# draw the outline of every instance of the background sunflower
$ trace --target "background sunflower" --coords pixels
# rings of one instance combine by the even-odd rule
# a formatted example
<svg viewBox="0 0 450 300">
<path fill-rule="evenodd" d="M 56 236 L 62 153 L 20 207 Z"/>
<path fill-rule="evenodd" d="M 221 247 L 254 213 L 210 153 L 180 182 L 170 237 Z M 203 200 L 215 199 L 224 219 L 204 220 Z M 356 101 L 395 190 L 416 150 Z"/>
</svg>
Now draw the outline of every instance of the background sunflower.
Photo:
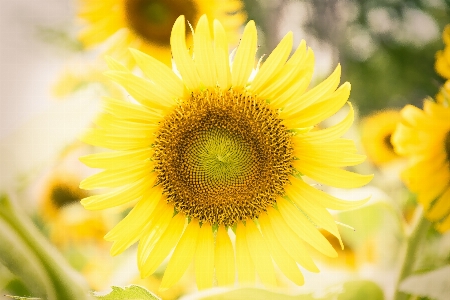
<svg viewBox="0 0 450 300">
<path fill-rule="evenodd" d="M 429 99 L 424 101 L 423 111 L 413 106 L 407 106 L 401 111 L 402 119 L 395 132 L 392 138 L 395 149 L 398 153 L 409 158 L 409 167 L 402 172 L 402 177 L 405 183 L 411 191 L 417 194 L 417 200 L 424 208 L 427 217 L 435 223 L 437 230 L 444 232 L 450 229 L 450 171 L 449 167 L 450 155 L 450 108 L 437 104 L 433 100 Z"/>
<path fill-rule="evenodd" d="M 383 165 L 400 158 L 399 154 L 396 154 L 391 143 L 391 137 L 395 129 L 397 124 L 400 120 L 400 113 L 396 110 L 385 110 L 380 112 L 376 112 L 372 115 L 368 116 L 361 121 L 361 139 L 362 143 L 370 161 L 376 165 Z"/>
<path fill-rule="evenodd" d="M 79 0 L 79 17 L 87 23 L 84 29 L 80 32 L 79 39 L 87 47 L 91 47 L 105 41 L 109 44 L 106 53 L 124 62 L 129 66 L 135 63 L 128 51 L 129 47 L 135 48 L 154 57 L 168 65 L 171 65 L 170 40 L 170 34 L 173 23 L 179 15 L 185 15 L 187 20 L 192 24 L 196 24 L 202 14 L 206 14 L 212 19 L 216 18 L 222 22 L 230 41 L 236 42 L 239 29 L 247 17 L 243 8 L 243 3 L 239 0 L 216 0 L 212 1 L 202 0 L 191 0 L 187 1 L 171 0 Z M 187 32 L 188 41 L 192 38 L 191 32 Z"/>
</svg>

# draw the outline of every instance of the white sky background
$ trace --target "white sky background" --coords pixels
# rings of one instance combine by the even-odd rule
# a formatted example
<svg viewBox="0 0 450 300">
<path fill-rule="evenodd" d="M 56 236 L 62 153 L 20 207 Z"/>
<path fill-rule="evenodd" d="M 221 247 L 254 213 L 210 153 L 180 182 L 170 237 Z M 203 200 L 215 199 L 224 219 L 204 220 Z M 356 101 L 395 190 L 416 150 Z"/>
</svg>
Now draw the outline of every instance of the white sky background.
<svg viewBox="0 0 450 300">
<path fill-rule="evenodd" d="M 0 191 L 12 191 L 18 189 L 37 172 L 50 163 L 90 125 L 99 108 L 100 90 L 92 89 L 78 92 L 63 100 L 58 100 L 51 96 L 51 88 L 63 71 L 67 64 L 77 55 L 60 45 L 43 41 L 42 29 L 63 31 L 74 27 L 74 0 L 0 0 L 0 171 Z"/>
<path fill-rule="evenodd" d="M 62 52 L 58 52 L 55 46 L 47 44 L 38 38 L 38 27 L 57 27 L 72 22 L 74 16 L 71 0 L 0 0 L 0 139 L 9 135 L 33 115 L 44 110 L 50 106 L 53 101 L 50 97 L 50 86 L 55 80 L 63 65 L 65 58 Z"/>
</svg>

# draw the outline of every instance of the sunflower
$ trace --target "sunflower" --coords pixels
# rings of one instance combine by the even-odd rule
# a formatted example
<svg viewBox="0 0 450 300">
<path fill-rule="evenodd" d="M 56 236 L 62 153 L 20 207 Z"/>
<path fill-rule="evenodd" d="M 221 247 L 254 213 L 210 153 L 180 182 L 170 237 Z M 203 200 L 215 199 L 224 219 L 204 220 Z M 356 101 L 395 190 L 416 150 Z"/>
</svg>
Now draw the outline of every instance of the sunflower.
<svg viewBox="0 0 450 300">
<path fill-rule="evenodd" d="M 353 141 L 340 138 L 353 122 L 354 112 L 350 104 L 347 116 L 338 124 L 322 130 L 310 131 L 313 126 L 332 115 L 348 102 L 350 83 L 340 84 L 340 66 L 325 81 L 307 91 L 313 69 L 313 53 L 303 41 L 291 56 L 293 34 L 288 33 L 260 67 L 254 71 L 257 37 L 255 23 L 251 20 L 245 27 L 241 41 L 230 64 L 225 28 L 215 19 L 212 38 L 206 15 L 200 18 L 193 37 L 193 58 L 189 53 L 185 38 L 185 17 L 180 15 L 172 28 L 171 43 L 176 72 L 154 58 L 134 49 L 130 51 L 146 78 L 137 76 L 116 61 L 108 59 L 111 70 L 105 74 L 124 87 L 135 101 L 104 98 L 104 112 L 98 119 L 97 126 L 83 136 L 86 143 L 116 150 L 80 158 L 89 167 L 106 169 L 82 181 L 80 185 L 83 189 L 117 188 L 111 192 L 82 199 L 82 204 L 88 209 L 104 209 L 135 201 L 134 209 L 104 238 L 114 242 L 111 252 L 114 256 L 138 241 L 138 264 L 142 277 L 150 276 L 173 250 L 161 283 L 162 290 L 178 281 L 193 260 L 197 284 L 200 289 L 212 286 L 214 274 L 218 285 L 234 284 L 236 268 L 239 283 L 253 283 L 257 272 L 262 283 L 271 286 L 276 285 L 273 261 L 288 278 L 299 285 L 303 284 L 303 277 L 298 265 L 312 272 L 319 272 L 304 244 L 309 244 L 325 255 L 334 257 L 338 254 L 318 229 L 323 228 L 340 239 L 336 223 L 327 209 L 344 209 L 353 207 L 366 201 L 349 202 L 338 199 L 306 183 L 303 176 L 334 187 L 351 188 L 366 185 L 373 176 L 357 174 L 341 168 L 361 163 L 366 157 L 358 154 Z"/>
<path fill-rule="evenodd" d="M 361 138 L 363 146 L 370 160 L 376 165 L 383 165 L 399 158 L 400 156 L 396 154 L 390 140 L 391 136 L 395 129 L 397 124 L 400 120 L 400 115 L 398 110 L 384 110 L 364 118 L 361 123 Z"/>
<path fill-rule="evenodd" d="M 411 105 L 404 107 L 401 112 L 402 119 L 391 138 L 396 151 L 400 154 L 409 157 L 409 165 L 401 174 L 403 180 L 410 190 L 417 194 L 418 202 L 422 204 L 426 212 L 426 216 L 430 221 L 434 222 L 437 230 L 444 232 L 450 229 L 450 168 L 449 164 L 450 158 L 450 108 L 437 103 L 429 99 L 424 101 L 423 110 Z"/>
<path fill-rule="evenodd" d="M 443 77 L 447 79 L 450 79 L 450 24 L 445 27 L 442 37 L 445 45 L 445 46 L 444 50 L 441 50 L 436 53 L 436 57 L 435 68 L 437 73 Z"/>
<path fill-rule="evenodd" d="M 79 177 L 67 171 L 56 170 L 52 173 L 46 181 L 43 191 L 40 198 L 40 212 L 43 219 L 48 226 L 50 233 L 50 239 L 57 245 L 63 247 L 70 245 L 68 244 L 83 242 L 88 240 L 101 241 L 102 236 L 106 233 L 106 227 L 105 220 L 97 214 L 87 213 L 82 208 L 79 202 L 83 198 L 89 196 L 89 193 L 79 188 Z"/>
<path fill-rule="evenodd" d="M 79 35 L 80 40 L 87 48 L 108 40 L 109 44 L 107 54 L 118 58 L 129 66 L 133 66 L 134 61 L 128 51 L 128 47 L 133 47 L 154 57 L 168 65 L 171 65 L 170 38 L 171 28 L 177 17 L 183 14 L 191 24 L 196 24 L 202 14 L 206 14 L 221 21 L 230 40 L 236 43 L 238 30 L 246 19 L 246 15 L 243 9 L 243 4 L 241 0 L 189 0 L 185 1 L 175 0 L 81 0 L 80 6 L 79 17 L 84 20 L 86 25 Z M 190 32 L 186 35 L 188 40 L 193 39 Z"/>
</svg>

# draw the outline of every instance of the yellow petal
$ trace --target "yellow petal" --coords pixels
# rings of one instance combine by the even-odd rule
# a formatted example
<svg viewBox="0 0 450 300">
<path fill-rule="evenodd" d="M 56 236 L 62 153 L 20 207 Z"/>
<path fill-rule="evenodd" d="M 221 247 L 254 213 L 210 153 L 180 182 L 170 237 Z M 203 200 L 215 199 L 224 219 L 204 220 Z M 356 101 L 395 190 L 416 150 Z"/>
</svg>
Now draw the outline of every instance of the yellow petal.
<svg viewBox="0 0 450 300">
<path fill-rule="evenodd" d="M 448 107 L 444 107 L 441 105 L 428 99 L 426 99 L 425 101 L 424 99 L 423 109 L 425 113 L 431 116 L 433 116 L 433 118 L 438 118 L 444 120 L 449 120 L 450 118 L 450 108 Z M 446 85 L 450 85 L 450 81 L 446 81 Z"/>
<path fill-rule="evenodd" d="M 339 84 L 341 72 L 341 68 L 339 64 L 334 71 L 329 77 L 319 84 L 305 93 L 293 102 L 290 102 L 289 105 L 285 108 L 284 113 L 288 114 L 293 114 L 315 103 L 320 102 L 330 96 L 336 89 Z"/>
<path fill-rule="evenodd" d="M 395 148 L 396 152 L 402 155 L 417 155 L 430 156 L 439 155 L 441 151 L 440 143 L 442 143 L 439 136 L 443 136 L 447 132 L 444 131 L 445 127 L 437 126 L 427 131 L 420 130 L 420 127 L 416 129 L 402 123 L 399 123 L 396 128 L 392 136 L 391 140 Z"/>
<path fill-rule="evenodd" d="M 340 137 L 346 133 L 350 128 L 353 122 L 354 118 L 354 111 L 353 107 L 349 101 L 348 103 L 350 107 L 349 112 L 347 115 L 342 121 L 335 125 L 325 129 L 315 131 L 311 131 L 297 136 L 302 142 L 315 143 L 320 143 L 325 142 L 332 141 Z"/>
<path fill-rule="evenodd" d="M 134 150 L 130 151 L 110 152 L 105 152 L 86 155 L 79 158 L 79 160 L 89 167 L 94 168 L 108 169 L 121 168 L 131 165 L 137 162 L 143 163 L 150 158 L 153 152 L 152 148 L 146 148 L 142 149 Z"/>
<path fill-rule="evenodd" d="M 146 134 L 138 135 L 134 135 L 126 134 L 122 132 L 118 134 L 110 133 L 103 129 L 90 129 L 86 133 L 79 138 L 84 142 L 91 145 L 109 149 L 121 151 L 134 150 L 150 147 L 152 142 Z"/>
<path fill-rule="evenodd" d="M 139 269 L 143 266 L 147 260 L 157 241 L 158 242 L 162 235 L 166 230 L 172 219 L 173 215 L 173 207 L 168 205 L 165 198 L 162 198 L 157 205 L 150 217 L 150 223 L 148 227 L 145 231 L 139 242 L 137 254 Z"/>
<path fill-rule="evenodd" d="M 92 210 L 100 210 L 110 208 L 124 204 L 141 198 L 145 193 L 151 186 L 149 185 L 146 176 L 144 178 L 133 183 L 117 189 L 111 192 L 106 193 L 92 196 L 85 198 L 81 200 L 81 204 L 87 209 Z"/>
<path fill-rule="evenodd" d="M 433 118 L 429 116 L 422 110 L 412 105 L 406 105 L 400 112 L 404 122 L 412 127 L 416 127 L 427 130 L 434 130 L 443 127 L 448 127 L 448 119 Z"/>
<path fill-rule="evenodd" d="M 337 257 L 337 253 L 328 241 L 309 220 L 305 217 L 303 213 L 290 202 L 284 199 L 277 199 L 277 204 L 280 212 L 283 217 L 288 225 L 295 231 L 296 231 L 301 239 L 308 243 L 322 253 L 330 257 Z"/>
<path fill-rule="evenodd" d="M 115 169 L 109 169 L 96 174 L 89 177 L 80 182 L 80 188 L 88 190 L 92 189 L 103 188 L 110 188 L 119 187 L 125 185 L 130 184 L 141 179 L 145 177 L 150 177 L 153 183 L 149 183 L 149 185 L 153 185 L 156 180 L 156 173 L 152 172 L 153 166 L 153 162 L 147 162 L 143 163 L 138 163 L 133 165 L 129 165 L 127 168 Z"/>
<path fill-rule="evenodd" d="M 321 205 L 311 198 L 305 197 L 300 190 L 296 190 L 291 187 L 293 186 L 288 186 L 285 190 L 288 196 L 295 204 L 298 207 L 302 210 L 315 225 L 326 230 L 335 236 L 339 241 L 341 245 L 341 248 L 343 248 L 343 244 L 335 221 L 330 213 Z M 297 178 L 292 180 L 298 180 Z"/>
<path fill-rule="evenodd" d="M 297 75 L 299 80 L 295 81 L 292 85 L 288 85 L 284 91 L 279 95 L 274 96 L 270 101 L 270 103 L 278 108 L 283 108 L 288 103 L 294 100 L 305 91 L 310 83 L 313 73 L 307 70 Z"/>
<path fill-rule="evenodd" d="M 214 52 L 213 48 L 211 35 L 208 22 L 206 15 L 202 15 L 199 20 L 195 31 L 194 38 L 194 42 L 195 64 L 197 68 L 197 71 L 203 84 L 207 87 L 216 87 L 217 83 L 217 75 L 215 67 L 215 61 Z"/>
<path fill-rule="evenodd" d="M 200 88 L 200 78 L 198 74 L 194 63 L 186 47 L 185 34 L 185 20 L 184 16 L 177 17 L 177 19 L 173 27 L 170 39 L 170 41 L 173 59 L 186 87 L 190 90 L 196 90 Z"/>
<path fill-rule="evenodd" d="M 104 73 L 107 77 L 123 86 L 130 94 L 132 97 L 143 105 L 150 108 L 155 108 L 165 110 L 169 107 L 175 104 L 174 98 L 172 94 L 162 87 L 162 86 L 128 72 L 116 71 L 108 71 Z"/>
<path fill-rule="evenodd" d="M 438 74 L 443 77 L 449 80 L 450 76 L 450 68 L 449 63 L 446 57 L 444 50 L 439 50 L 441 51 L 437 51 L 435 57 L 436 57 L 435 64 L 435 69 Z M 446 47 L 447 50 L 450 47 Z"/>
<path fill-rule="evenodd" d="M 223 286 L 232 285 L 235 281 L 235 260 L 233 247 L 229 236 L 225 227 L 221 225 L 218 230 L 216 238 L 215 253 L 214 257 L 215 261 L 216 276 L 217 280 L 219 286 Z"/>
<path fill-rule="evenodd" d="M 158 267 L 169 254 L 178 242 L 183 232 L 184 226 L 185 226 L 186 218 L 183 214 L 179 213 L 171 219 L 171 220 L 168 226 L 164 232 L 156 243 L 147 257 L 141 261 L 140 266 L 141 277 L 147 277 L 154 273 Z"/>
<path fill-rule="evenodd" d="M 305 59 L 306 55 L 306 44 L 303 39 L 300 44 L 297 48 L 292 56 L 288 60 L 284 65 L 279 73 L 275 76 L 263 87 L 257 92 L 262 98 L 272 99 L 274 95 L 287 88 L 293 76 L 298 72 L 304 68 L 303 64 L 302 64 Z M 272 100 L 275 101 L 275 99 Z"/>
<path fill-rule="evenodd" d="M 129 70 L 122 64 L 116 60 L 112 58 L 113 57 L 107 55 L 107 56 L 104 57 L 105 60 L 109 69 L 112 70 L 128 72 Z"/>
<path fill-rule="evenodd" d="M 323 207 L 335 210 L 346 210 L 355 208 L 364 204 L 370 199 L 368 198 L 364 199 L 355 201 L 348 201 L 337 198 L 326 193 L 311 186 L 303 181 L 299 179 L 291 178 L 292 187 L 287 186 L 286 189 L 291 189 L 295 190 L 304 197 L 316 202 Z"/>
<path fill-rule="evenodd" d="M 204 289 L 211 288 L 213 283 L 214 269 L 214 240 L 212 228 L 210 224 L 203 223 L 201 228 L 199 232 L 197 245 L 195 257 L 195 272 L 197 285 L 198 289 Z M 221 260 L 225 259 L 225 257 L 218 258 Z M 231 262 L 227 261 L 228 265 Z"/>
<path fill-rule="evenodd" d="M 300 160 L 294 162 L 295 165 L 300 165 L 304 163 L 318 166 L 335 167 L 353 166 L 361 163 L 365 161 L 366 157 L 367 156 L 355 153 L 356 149 L 352 140 L 350 147 L 346 147 L 347 140 L 340 139 L 330 142 L 319 144 L 310 144 L 306 142 L 298 142 L 302 140 L 294 138 L 293 137 L 294 147 L 293 155 Z"/>
<path fill-rule="evenodd" d="M 297 161 L 300 162 L 294 166 L 303 174 L 323 184 L 335 187 L 342 188 L 354 188 L 359 187 L 365 185 L 373 179 L 373 175 L 363 175 L 345 170 L 333 167 L 328 167 Z"/>
<path fill-rule="evenodd" d="M 280 115 L 284 116 L 286 120 L 286 123 L 289 128 L 297 128 L 313 126 L 319 123 L 337 112 L 347 101 L 350 94 L 351 85 L 347 82 L 342 85 L 333 93 L 325 99 L 311 105 L 304 109 L 289 113 L 283 110 Z"/>
<path fill-rule="evenodd" d="M 248 283 L 253 283 L 255 280 L 255 266 L 250 255 L 248 247 L 245 226 L 242 222 L 238 222 L 236 232 L 236 261 L 238 277 L 239 283 L 243 284 Z"/>
<path fill-rule="evenodd" d="M 136 62 L 139 67 L 143 72 L 147 78 L 154 82 L 157 86 L 162 86 L 164 90 L 170 93 L 173 98 L 182 98 L 184 95 L 184 85 L 180 78 L 166 65 L 153 57 L 135 49 L 130 49 L 130 53 L 131 52 Z"/>
<path fill-rule="evenodd" d="M 231 85 L 231 73 L 229 65 L 228 44 L 225 30 L 220 22 L 214 19 L 214 53 L 217 75 L 217 80 L 218 86 L 225 90 L 229 89 Z"/>
<path fill-rule="evenodd" d="M 295 261 L 286 251 L 280 243 L 273 230 L 266 214 L 261 214 L 259 221 L 263 235 L 269 248 L 271 252 L 271 255 L 278 266 L 285 276 L 291 280 L 295 283 L 300 286 L 304 284 L 304 278 Z"/>
<path fill-rule="evenodd" d="M 269 56 L 260 69 L 253 80 L 251 85 L 250 90 L 257 93 L 264 87 L 270 79 L 278 74 L 282 69 L 292 49 L 293 37 L 292 32 L 288 32 Z"/>
<path fill-rule="evenodd" d="M 178 243 L 170 259 L 166 269 L 163 276 L 161 284 L 160 289 L 166 289 L 174 285 L 182 276 L 186 271 L 188 267 L 191 263 L 194 257 L 196 249 L 198 236 L 200 229 L 199 223 L 196 219 L 192 219 L 188 225 L 186 229 Z"/>
<path fill-rule="evenodd" d="M 448 215 L 443 221 L 436 225 L 436 229 L 440 232 L 442 233 L 447 232 L 450 228 L 450 215 Z"/>
<path fill-rule="evenodd" d="M 426 211 L 429 207 L 431 202 L 441 195 L 445 190 L 450 180 L 450 174 L 448 170 L 448 165 L 443 165 L 443 168 L 436 173 L 432 177 L 424 179 L 418 193 L 417 201 L 422 204 Z"/>
<path fill-rule="evenodd" d="M 443 194 L 436 200 L 436 202 L 426 214 L 428 219 L 431 221 L 437 221 L 446 216 L 450 214 L 450 187 L 447 187 L 447 188 Z"/>
<path fill-rule="evenodd" d="M 134 120 L 144 120 L 149 123 L 156 123 L 162 120 L 163 116 L 160 111 L 150 110 L 145 107 L 140 105 L 111 98 L 107 97 L 103 97 L 102 99 L 104 111 L 111 114 L 118 118 Z"/>
<path fill-rule="evenodd" d="M 110 251 L 112 256 L 122 253 L 126 249 L 137 241 L 145 232 L 146 226 L 148 226 L 150 218 L 157 204 L 160 200 L 162 194 L 160 189 L 153 189 L 145 198 L 141 199 L 125 218 L 114 227 L 104 238 L 109 241 L 115 241 Z"/>
<path fill-rule="evenodd" d="M 128 136 L 131 138 L 143 137 L 144 138 L 151 139 L 158 128 L 158 124 L 149 124 L 142 121 L 144 120 L 131 120 L 119 119 L 114 116 L 110 114 L 101 113 L 94 122 L 98 128 L 101 127 L 100 131 L 106 135 L 113 135 L 120 136 L 118 135 Z"/>
<path fill-rule="evenodd" d="M 329 153 L 337 152 L 346 153 L 350 154 L 357 153 L 357 149 L 353 140 L 349 139 L 340 138 L 332 141 L 327 142 L 323 142 L 319 144 L 313 144 L 305 143 L 298 135 L 291 137 L 294 144 L 294 148 L 298 148 L 307 147 L 313 150 L 317 151 L 317 149 L 321 149 Z M 301 153 L 300 149 L 293 150 Z"/>
<path fill-rule="evenodd" d="M 278 76 L 272 79 L 260 93 L 261 97 L 270 99 L 271 104 L 276 105 L 278 108 L 285 107 L 288 102 L 293 101 L 303 94 L 309 85 L 314 69 L 314 55 L 311 49 L 306 50 L 306 44 L 303 40 L 302 42 L 295 52 L 285 65 Z"/>
<path fill-rule="evenodd" d="M 312 272 L 319 272 L 319 270 L 313 261 L 306 247 L 303 242 L 295 232 L 290 228 L 281 215 L 279 211 L 274 208 L 268 208 L 267 213 L 267 217 L 263 214 L 260 215 L 259 220 L 262 227 L 264 222 L 268 224 L 263 225 L 267 227 L 269 223 L 270 224 L 278 240 L 283 247 L 296 262 L 306 269 Z"/>
<path fill-rule="evenodd" d="M 408 186 L 410 190 L 418 194 L 418 202 L 422 204 L 425 210 L 428 209 L 432 201 L 436 199 L 447 188 L 450 178 L 450 174 L 448 170 L 448 165 L 445 163 L 447 158 L 444 152 L 440 156 L 433 156 L 418 160 L 409 167 L 402 171 L 401 176 L 404 183 Z"/>
<path fill-rule="evenodd" d="M 273 287 L 277 285 L 274 269 L 272 261 L 268 247 L 260 232 L 251 219 L 248 219 L 245 226 L 248 249 L 254 263 L 257 273 L 263 284 L 269 287 L 271 286 Z"/>
<path fill-rule="evenodd" d="M 251 21 L 246 24 L 241 40 L 241 41 L 237 49 L 236 54 L 233 61 L 231 73 L 232 75 L 232 87 L 237 88 L 245 87 L 248 81 L 250 75 L 253 69 L 255 62 L 255 57 L 257 46 L 257 34 L 256 27 L 254 21 Z"/>
</svg>

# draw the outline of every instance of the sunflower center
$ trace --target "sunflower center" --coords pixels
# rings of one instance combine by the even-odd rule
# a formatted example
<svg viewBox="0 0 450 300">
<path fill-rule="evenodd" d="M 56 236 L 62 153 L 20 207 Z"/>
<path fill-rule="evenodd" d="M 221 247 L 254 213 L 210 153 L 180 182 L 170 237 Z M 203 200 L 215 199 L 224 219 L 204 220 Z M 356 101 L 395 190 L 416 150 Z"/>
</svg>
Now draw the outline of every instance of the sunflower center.
<svg viewBox="0 0 450 300">
<path fill-rule="evenodd" d="M 156 139 L 154 159 L 158 176 L 158 183 L 162 185 L 168 202 L 174 204 L 175 209 L 201 221 L 216 224 L 232 225 L 238 221 L 257 216 L 275 203 L 276 197 L 284 194 L 284 187 L 292 170 L 291 162 L 292 154 L 291 136 L 282 123 L 276 112 L 267 107 L 265 103 L 254 96 L 246 95 L 232 91 L 208 90 L 191 95 L 189 100 L 179 105 L 172 114 L 168 115 L 162 124 Z"/>
<path fill-rule="evenodd" d="M 450 161 L 450 131 L 446 134 L 445 143 L 445 149 L 447 156 L 447 160 Z"/>
<path fill-rule="evenodd" d="M 383 141 L 385 145 L 389 150 L 394 151 L 394 148 L 391 142 L 391 138 L 392 134 L 388 134 L 387 137 L 386 135 Z"/>
<path fill-rule="evenodd" d="M 173 0 L 125 0 L 125 12 L 127 21 L 133 31 L 143 39 L 150 43 L 155 43 L 164 46 L 170 46 L 170 36 L 173 24 L 179 15 L 185 15 L 187 20 L 193 22 L 196 15 L 196 5 L 190 0 L 181 1 Z"/>
<path fill-rule="evenodd" d="M 51 188 L 50 198 L 53 204 L 57 208 L 61 208 L 68 205 L 78 202 L 87 195 L 82 190 L 75 187 L 69 186 L 65 184 L 58 184 Z"/>
<path fill-rule="evenodd" d="M 251 150 L 243 139 L 238 135 L 225 129 L 211 126 L 208 130 L 203 130 L 199 132 L 190 143 L 186 145 L 186 160 L 191 169 L 190 171 L 206 180 L 205 188 L 220 186 L 225 186 L 231 182 L 244 181 L 248 176 L 251 171 L 251 167 L 252 159 Z"/>
</svg>

